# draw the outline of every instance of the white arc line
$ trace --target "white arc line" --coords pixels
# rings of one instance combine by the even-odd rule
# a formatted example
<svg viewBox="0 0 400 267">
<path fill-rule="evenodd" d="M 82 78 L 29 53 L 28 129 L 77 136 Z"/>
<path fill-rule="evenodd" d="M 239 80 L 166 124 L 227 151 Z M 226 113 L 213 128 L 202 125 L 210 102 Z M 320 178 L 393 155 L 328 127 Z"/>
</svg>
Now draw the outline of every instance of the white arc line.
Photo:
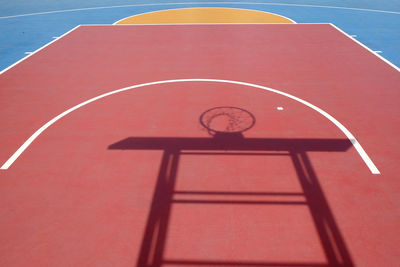
<svg viewBox="0 0 400 267">
<path fill-rule="evenodd" d="M 95 10 L 104 9 L 122 8 L 135 7 L 158 6 L 179 5 L 201 5 L 205 4 L 210 5 L 231 4 L 244 5 L 269 5 L 282 6 L 303 7 L 320 8 L 337 9 L 350 10 L 370 12 L 376 12 L 380 13 L 395 14 L 399 16 L 400 12 L 394 11 L 381 10 L 360 8 L 337 6 L 309 5 L 305 4 L 290 4 L 271 2 L 267 3 L 255 2 L 178 2 L 174 3 L 165 3 L 143 4 L 135 4 L 125 5 L 107 6 L 93 7 L 73 9 L 57 10 L 40 12 L 32 13 L 19 14 L 6 16 L 1 16 L 0 19 L 14 18 L 19 17 L 31 16 L 70 12 Z"/>
<path fill-rule="evenodd" d="M 30 137 L 24 143 L 0 168 L 4 170 L 8 169 L 14 162 L 27 148 L 40 134 L 57 121 L 72 112 L 88 104 L 111 95 L 141 87 L 160 84 L 183 82 L 211 82 L 228 83 L 253 87 L 261 89 L 285 96 L 303 104 L 316 111 L 328 119 L 340 129 L 350 141 L 365 163 L 370 170 L 372 174 L 380 174 L 380 172 L 356 139 L 346 127 L 325 111 L 310 103 L 304 100 L 290 94 L 274 89 L 259 85 L 243 82 L 229 80 L 213 79 L 177 79 L 175 80 L 169 80 L 146 83 L 135 85 L 112 91 L 95 97 L 77 105 L 65 111 L 49 121 L 40 128 Z"/>
<path fill-rule="evenodd" d="M 294 24 L 298 24 L 295 21 L 285 16 L 270 12 L 257 10 L 240 8 L 222 7 L 191 7 L 187 8 L 182 8 L 166 9 L 153 11 L 137 14 L 123 18 L 113 23 L 112 25 L 119 25 L 118 23 L 126 19 L 143 15 L 151 14 L 159 12 L 175 10 L 179 10 L 198 9 L 210 9 L 208 8 L 215 9 L 232 9 L 237 10 L 252 11 L 275 15 L 286 19 L 290 21 Z M 224 24 L 222 23 L 187 23 L 190 24 Z M 258 24 L 256 23 L 236 23 L 232 22 L 234 23 L 224 23 L 227 24 Z M 120 24 L 123 25 L 137 25 L 134 23 L 132 24 Z M 186 24 L 184 23 L 174 23 L 177 25 L 182 24 Z M 281 24 L 290 24 L 288 23 L 278 23 Z M 269 23 L 261 23 L 264 24 L 271 24 Z M 275 23 L 270 23 L 273 24 L 277 24 Z"/>
</svg>

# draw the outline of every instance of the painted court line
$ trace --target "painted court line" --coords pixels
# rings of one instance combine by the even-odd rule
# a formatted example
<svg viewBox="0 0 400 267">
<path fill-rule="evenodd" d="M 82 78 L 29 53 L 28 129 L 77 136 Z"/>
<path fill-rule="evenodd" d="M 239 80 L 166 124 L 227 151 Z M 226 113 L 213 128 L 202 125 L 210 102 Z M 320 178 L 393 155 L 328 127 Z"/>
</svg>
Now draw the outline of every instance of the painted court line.
<svg viewBox="0 0 400 267">
<path fill-rule="evenodd" d="M 112 91 L 90 99 L 67 110 L 55 117 L 45 124 L 30 137 L 24 143 L 0 168 L 4 170 L 8 169 L 15 161 L 29 146 L 37 137 L 53 124 L 60 119 L 72 112 L 88 104 L 108 96 L 133 89 L 152 85 L 172 83 L 183 82 L 211 82 L 228 83 L 253 87 L 272 92 L 277 94 L 282 95 L 301 103 L 316 111 L 328 119 L 340 129 L 350 141 L 365 163 L 370 170 L 372 174 L 380 174 L 380 172 L 362 147 L 349 130 L 332 116 L 323 110 L 304 100 L 297 97 L 281 91 L 263 86 L 249 83 L 229 80 L 211 79 L 177 79 L 175 80 L 171 80 L 159 81 L 135 85 Z"/>
<path fill-rule="evenodd" d="M 27 56 L 23 58 L 6 68 L 0 71 L 0 75 L 2 74 L 13 67 L 27 59 L 38 52 L 42 50 L 46 47 L 50 45 L 60 39 L 73 31 L 79 27 L 81 26 L 79 25 L 75 27 L 62 35 L 58 38 L 53 40 L 36 50 L 37 51 L 31 52 L 26 52 L 24 53 L 28 55 Z"/>
<path fill-rule="evenodd" d="M 291 24 L 281 23 L 221 23 L 213 24 L 215 23 L 203 24 L 193 24 L 187 23 L 189 24 L 142 24 L 124 25 L 102 24 L 82 24 L 75 27 L 69 31 L 57 38 L 53 37 L 55 39 L 41 47 L 27 56 L 23 58 L 6 68 L 0 71 L 0 75 L 23 61 L 46 47 L 65 36 L 81 26 L 104 26 L 119 27 L 142 26 L 170 26 L 174 25 L 178 26 L 193 25 L 233 25 L 231 24 L 240 25 L 240 24 L 247 25 L 282 25 L 280 24 L 289 25 L 300 25 L 304 24 L 311 25 L 331 25 L 346 36 L 360 45 L 372 53 L 395 69 L 400 72 L 400 68 L 395 65 L 366 46 L 345 32 L 335 25 L 331 23 L 301 23 L 299 24 L 295 23 Z"/>
<path fill-rule="evenodd" d="M 180 24 L 173 23 L 163 24 L 165 23 L 161 24 L 120 24 L 116 25 L 112 24 L 82 24 L 79 26 L 87 27 L 85 26 L 94 27 L 98 26 L 103 27 L 128 27 L 153 26 L 191 26 L 212 25 L 263 25 L 314 25 L 331 25 L 331 23 L 178 23 Z"/>
<path fill-rule="evenodd" d="M 118 23 L 128 18 L 130 18 L 148 14 L 151 14 L 164 11 L 181 10 L 200 9 L 206 9 L 210 7 L 190 7 L 188 8 L 181 8 L 165 9 L 153 11 L 142 13 L 137 14 L 123 18 L 113 23 L 112 25 L 118 25 Z M 225 7 L 223 8 L 219 7 L 217 8 L 224 9 L 232 9 L 248 11 L 253 11 L 262 12 L 267 14 L 271 14 L 282 17 L 287 19 L 295 24 L 298 23 L 293 20 L 285 16 L 275 13 L 265 11 L 249 9 L 241 8 L 234 8 L 228 7 L 230 8 Z M 256 24 L 254 23 L 223 23 L 226 24 Z M 203 23 L 195 23 L 198 24 L 205 24 Z M 127 24 L 130 25 L 137 25 L 135 24 Z M 270 24 L 272 23 L 267 23 Z M 279 23 L 274 23 L 277 24 Z M 150 24 L 153 25 L 155 24 Z"/>
<path fill-rule="evenodd" d="M 183 25 L 181 26 L 210 25 L 295 25 L 298 23 L 172 23 L 174 24 L 171 23 L 167 24 L 114 24 L 110 25 L 106 24 L 86 24 L 81 26 L 115 26 L 119 27 L 128 26 L 176 26 Z M 322 24 L 320 23 L 300 23 L 303 24 Z M 323 23 L 326 24 L 330 24 L 328 23 Z"/>
<path fill-rule="evenodd" d="M 400 72 L 400 68 L 395 65 L 388 60 L 383 57 L 376 52 L 371 49 L 356 39 L 351 37 L 351 36 L 335 25 L 331 23 L 329 23 L 330 25 L 346 36 L 350 39 L 358 44 L 376 56 L 398 71 Z"/>
<path fill-rule="evenodd" d="M 116 25 L 112 24 L 82 24 L 79 26 L 99 26 L 122 27 L 143 26 L 189 26 L 194 25 L 192 26 L 207 25 L 329 25 L 332 23 L 183 23 L 175 24 L 177 23 L 170 23 L 166 24 L 162 23 L 164 24 L 120 24 Z"/>
<path fill-rule="evenodd" d="M 195 4 L 199 5 L 204 4 L 210 5 L 217 4 L 215 5 L 226 4 L 251 5 L 267 5 L 284 6 L 303 7 L 320 8 L 337 9 L 350 10 L 370 12 L 374 12 L 400 15 L 400 12 L 394 11 L 380 10 L 372 9 L 358 8 L 335 6 L 312 5 L 300 4 L 292 4 L 276 3 L 272 2 L 268 3 L 252 2 L 185 2 L 179 2 L 175 3 L 165 3 L 143 4 L 117 5 L 113 6 L 90 7 L 86 8 L 71 9 L 59 10 L 40 12 L 20 14 L 14 15 L 4 16 L 0 17 L 2 19 L 21 17 L 29 16 L 50 14 L 70 12 L 85 11 L 91 10 L 108 9 L 119 8 L 136 7 L 157 6 L 180 5 L 191 5 Z"/>
<path fill-rule="evenodd" d="M 219 23 L 213 24 L 215 23 L 199 24 L 198 23 L 194 24 L 189 23 L 187 24 L 139 24 L 125 25 L 103 24 L 83 24 L 79 26 L 107 26 L 118 27 L 141 26 L 184 26 L 189 25 L 187 26 L 194 25 L 233 25 L 231 24 L 240 25 L 305 25 L 330 25 L 332 26 L 349 38 L 357 43 L 361 46 L 369 51 L 395 69 L 400 72 L 400 68 L 391 62 L 363 44 L 345 32 L 337 26 L 332 23 L 295 23 L 291 24 L 283 23 Z"/>
</svg>

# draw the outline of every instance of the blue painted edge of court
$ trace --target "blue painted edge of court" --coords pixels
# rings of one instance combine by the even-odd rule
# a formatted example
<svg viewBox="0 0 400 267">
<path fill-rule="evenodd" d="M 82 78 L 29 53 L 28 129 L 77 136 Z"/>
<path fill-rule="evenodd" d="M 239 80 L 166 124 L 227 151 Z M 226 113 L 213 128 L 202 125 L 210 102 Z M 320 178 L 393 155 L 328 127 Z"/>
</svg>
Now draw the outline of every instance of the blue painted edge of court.
<svg viewBox="0 0 400 267">
<path fill-rule="evenodd" d="M 111 24 L 125 17 L 158 10 L 194 7 L 229 7 L 259 10 L 279 14 L 290 18 L 299 23 L 332 23 L 351 35 L 374 51 L 381 51 L 380 55 L 400 67 L 400 20 L 400 14 L 396 14 L 343 9 L 314 7 L 308 6 L 285 6 L 262 3 L 209 3 L 205 4 L 183 3 L 178 4 L 162 3 L 149 5 L 84 10 L 6 18 L 0 18 L 0 70 L 4 69 L 36 50 L 78 25 L 87 24 Z M 29 13 L 27 9 L 25 13 Z"/>
</svg>

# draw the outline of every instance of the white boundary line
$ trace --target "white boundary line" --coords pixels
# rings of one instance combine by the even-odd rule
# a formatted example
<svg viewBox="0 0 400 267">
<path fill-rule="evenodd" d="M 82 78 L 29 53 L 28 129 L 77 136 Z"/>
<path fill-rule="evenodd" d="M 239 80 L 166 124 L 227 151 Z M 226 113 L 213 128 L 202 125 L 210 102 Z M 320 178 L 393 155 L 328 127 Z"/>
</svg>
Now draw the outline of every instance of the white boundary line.
<svg viewBox="0 0 400 267">
<path fill-rule="evenodd" d="M 48 43 L 34 51 L 35 52 L 29 52 L 31 53 L 11 65 L 0 71 L 0 75 L 1 75 L 5 72 L 13 67 L 18 64 L 32 56 L 45 48 L 50 45 L 59 40 L 81 26 L 82 25 L 79 25 L 68 31 L 59 37 L 58 37 L 55 39 L 54 39 Z"/>
<path fill-rule="evenodd" d="M 227 9 L 240 10 L 251 11 L 269 14 L 275 15 L 286 19 L 290 21 L 295 24 L 298 24 L 295 21 L 285 16 L 270 12 L 258 10 L 249 9 L 241 8 L 221 7 L 188 7 L 186 8 L 181 8 L 165 9 L 147 12 L 138 14 L 123 18 L 113 23 L 112 25 L 116 25 L 123 20 L 133 17 L 155 13 L 160 12 L 175 10 L 199 9 Z M 211 24 L 209 23 L 191 23 L 194 24 Z M 227 24 L 244 24 L 242 23 L 224 23 Z M 244 23 L 247 24 L 254 24 L 252 23 Z M 214 24 L 220 24 L 218 23 L 211 23 Z M 282 23 L 280 24 L 284 24 L 286 23 Z M 134 25 L 136 25 L 137 24 L 132 24 Z M 130 25 L 132 25 L 131 24 L 127 24 Z M 154 24 L 149 24 L 152 25 Z"/>
<path fill-rule="evenodd" d="M 177 25 L 175 26 L 196 25 L 241 25 L 239 24 L 248 25 L 300 25 L 304 24 L 311 25 L 330 25 L 334 26 L 333 24 L 329 23 L 299 23 L 301 24 L 293 23 L 294 24 L 286 23 L 225 23 L 211 24 L 213 23 L 205 24 L 200 24 L 196 23 L 198 24 L 140 24 L 124 25 L 102 24 L 82 24 L 75 27 L 57 38 L 53 37 L 55 39 L 48 43 L 43 46 L 39 48 L 35 51 L 19 60 L 11 65 L 0 71 L 0 75 L 28 58 L 53 43 L 70 33 L 76 29 L 82 26 L 104 26 L 121 27 L 144 26 L 170 26 Z M 394 66 L 391 62 L 390 65 Z"/>
<path fill-rule="evenodd" d="M 111 95 L 134 89 L 152 85 L 172 83 L 183 82 L 211 82 L 228 83 L 253 87 L 279 94 L 301 103 L 316 111 L 332 122 L 334 124 L 341 130 L 350 141 L 365 163 L 373 175 L 374 174 L 381 174 L 360 144 L 348 129 L 328 113 L 314 105 L 304 100 L 290 94 L 274 89 L 259 85 L 243 82 L 229 80 L 211 79 L 177 79 L 175 80 L 168 80 L 145 83 L 127 87 L 109 92 L 90 99 L 75 106 L 63 112 L 49 121 L 36 131 L 33 135 L 29 137 L 21 147 L 2 165 L 0 169 L 5 170 L 9 168 L 14 162 L 28 147 L 38 136 L 53 124 L 70 113 L 84 106 L 93 102 Z"/>
<path fill-rule="evenodd" d="M 353 37 L 342 30 L 337 26 L 332 23 L 296 23 L 296 22 L 292 24 L 288 23 L 219 23 L 213 24 L 215 23 L 201 24 L 197 23 L 193 24 L 187 23 L 189 24 L 125 24 L 117 25 L 111 24 L 113 25 L 107 24 L 89 24 L 79 25 L 82 26 L 108 26 L 118 27 L 141 26 L 171 26 L 200 25 L 329 25 L 333 27 L 358 44 L 372 53 L 392 67 L 398 71 L 400 71 L 400 68 L 382 56 L 372 50 Z"/>
<path fill-rule="evenodd" d="M 329 23 L 330 25 L 343 34 L 370 52 L 382 60 L 389 65 L 395 69 L 400 72 L 400 68 L 395 65 L 388 60 L 383 57 L 378 53 L 374 51 L 356 39 L 352 37 L 337 26 L 331 23 Z"/>
<path fill-rule="evenodd" d="M 292 24 L 288 23 L 218 23 L 214 24 L 214 23 L 203 24 L 197 23 L 193 24 L 187 23 L 189 24 L 125 24 L 117 25 L 111 24 L 113 25 L 107 24 L 93 24 L 79 25 L 82 26 L 106 26 L 118 27 L 141 26 L 174 26 L 197 25 L 329 25 L 333 27 L 358 44 L 369 51 L 392 67 L 398 71 L 400 71 L 400 68 L 382 56 L 366 46 L 356 39 L 342 30 L 337 26 L 332 23 L 296 23 L 296 22 Z"/>
<path fill-rule="evenodd" d="M 178 5 L 198 5 L 205 4 L 210 5 L 217 4 L 215 5 L 224 4 L 250 5 L 261 5 L 284 6 L 303 7 L 320 8 L 337 9 L 350 10 L 370 12 L 374 12 L 392 14 L 400 15 L 400 12 L 394 11 L 378 10 L 374 9 L 356 8 L 349 7 L 331 6 L 316 5 L 296 4 L 292 4 L 276 3 L 272 2 L 268 3 L 250 2 L 185 2 L 179 2 L 175 3 L 165 3 L 143 4 L 135 4 L 125 5 L 107 6 L 95 7 L 72 9 L 58 10 L 42 12 L 29 13 L 13 15 L 5 16 L 0 17 L 2 19 L 21 17 L 39 15 L 70 12 L 83 11 L 105 9 L 121 8 L 134 7 L 159 6 Z"/>
<path fill-rule="evenodd" d="M 79 26 L 98 26 L 123 27 L 127 27 L 134 26 L 132 27 L 139 26 L 188 26 L 192 25 L 196 26 L 207 25 L 330 25 L 330 23 L 177 23 L 179 24 L 173 23 L 175 24 L 120 24 L 116 25 L 112 24 L 82 24 Z"/>
</svg>

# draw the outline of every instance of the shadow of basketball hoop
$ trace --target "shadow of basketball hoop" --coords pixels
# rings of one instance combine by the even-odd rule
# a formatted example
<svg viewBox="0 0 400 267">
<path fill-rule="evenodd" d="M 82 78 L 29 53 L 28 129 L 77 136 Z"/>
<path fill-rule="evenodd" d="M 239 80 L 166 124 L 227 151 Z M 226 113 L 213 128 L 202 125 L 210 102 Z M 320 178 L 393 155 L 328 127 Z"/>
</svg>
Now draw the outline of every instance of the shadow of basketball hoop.
<svg viewBox="0 0 400 267">
<path fill-rule="evenodd" d="M 208 110 L 201 114 L 199 120 L 201 125 L 207 130 L 209 134 L 216 137 L 220 137 L 224 136 L 227 137 L 238 137 L 242 136 L 242 133 L 252 128 L 255 124 L 256 120 L 253 114 L 246 110 L 241 108 L 229 106 L 224 106 L 220 107 L 215 107 Z"/>
<path fill-rule="evenodd" d="M 345 152 L 352 146 L 348 139 L 295 139 L 273 138 L 245 138 L 242 133 L 252 128 L 255 124 L 255 118 L 250 112 L 240 108 L 232 107 L 218 107 L 207 110 L 200 117 L 200 124 L 206 128 L 211 137 L 207 138 L 173 137 L 130 137 L 110 145 L 107 149 L 116 150 L 161 150 L 163 154 L 156 185 L 137 263 L 141 267 L 149 266 L 156 267 L 167 265 L 192 266 L 303 266 L 307 267 L 316 266 L 354 266 L 344 240 L 326 199 L 307 153 L 313 151 L 338 152 Z M 307 205 L 309 209 L 325 255 L 327 262 L 323 264 L 314 262 L 287 262 L 283 258 L 281 262 L 217 261 L 209 261 L 200 259 L 191 261 L 183 260 L 173 260 L 163 259 L 172 204 L 183 203 L 218 205 Z M 222 191 L 216 192 L 176 191 L 175 187 L 180 155 L 220 155 L 289 156 L 292 162 L 303 192 L 299 194 L 305 197 L 305 201 L 294 201 L 290 199 L 281 201 L 244 201 L 240 198 L 226 201 L 211 199 L 196 199 L 195 197 L 200 194 L 204 196 L 227 195 L 234 197 L 244 195 L 278 195 L 284 198 L 291 195 L 286 192 L 236 192 Z M 175 195 L 192 196 L 186 199 L 174 199 Z"/>
</svg>

